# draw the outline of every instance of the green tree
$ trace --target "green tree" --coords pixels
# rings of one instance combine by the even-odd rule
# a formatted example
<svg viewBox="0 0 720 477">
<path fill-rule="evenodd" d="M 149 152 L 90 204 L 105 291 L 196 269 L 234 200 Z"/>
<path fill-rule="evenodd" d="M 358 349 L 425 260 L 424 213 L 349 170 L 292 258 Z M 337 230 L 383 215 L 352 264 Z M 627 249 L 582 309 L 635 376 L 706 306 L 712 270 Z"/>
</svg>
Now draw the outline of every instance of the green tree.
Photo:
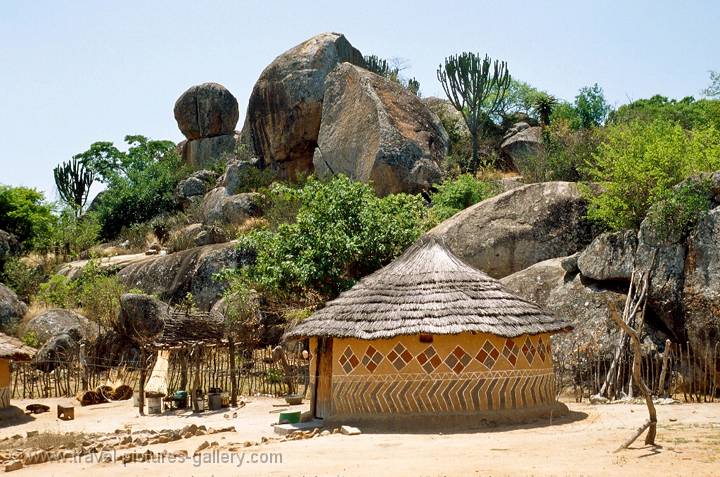
<svg viewBox="0 0 720 477">
<path fill-rule="evenodd" d="M 638 227 L 652 205 L 667 197 L 673 187 L 685 179 L 697 173 L 720 170 L 720 133 L 712 127 L 688 132 L 677 124 L 665 121 L 655 121 L 650 123 L 636 122 L 609 126 L 606 139 L 599 147 L 595 157 L 596 163 L 589 171 L 590 177 L 595 181 L 602 183 L 602 192 L 590 198 L 588 216 L 611 229 L 618 230 Z"/>
<path fill-rule="evenodd" d="M 90 169 L 85 167 L 79 159 L 73 158 L 72 160 L 63 163 L 55 167 L 54 171 L 54 178 L 57 189 L 63 202 L 69 206 L 75 211 L 75 215 L 79 217 L 86 203 L 92 185 L 95 179 L 95 173 Z"/>
<path fill-rule="evenodd" d="M 714 71 L 709 71 L 711 84 L 707 88 L 703 90 L 703 94 L 708 97 L 720 99 L 720 72 Z"/>
<path fill-rule="evenodd" d="M 52 212 L 53 208 L 52 204 L 48 203 L 42 193 L 31 188 L 0 185 L 0 228 L 16 236 L 25 250 L 38 249 L 43 249 L 47 247 L 55 225 L 56 219 Z"/>
<path fill-rule="evenodd" d="M 555 97 L 545 92 L 539 91 L 531 97 L 532 108 L 537 113 L 541 125 L 546 126 L 550 124 L 550 118 L 554 108 L 558 101 Z"/>
<path fill-rule="evenodd" d="M 431 200 L 432 206 L 428 215 L 428 227 L 431 227 L 449 218 L 458 212 L 479 202 L 495 195 L 499 192 L 498 186 L 492 182 L 480 180 L 469 174 L 463 174 L 455 178 L 449 178 L 437 185 L 436 190 L 431 195 Z"/>
<path fill-rule="evenodd" d="M 470 172 L 476 173 L 479 165 L 479 141 L 482 136 L 482 127 L 485 121 L 498 111 L 504 101 L 511 79 L 506 63 L 502 61 L 493 61 L 486 55 L 484 59 L 473 53 L 466 52 L 458 55 L 453 55 L 446 58 L 444 64 L 438 67 L 437 76 L 449 101 L 462 115 L 471 135 L 472 143 L 472 156 L 470 164 Z"/>
<path fill-rule="evenodd" d="M 720 130 L 720 100 L 703 99 L 697 100 L 690 96 L 679 100 L 671 99 L 660 95 L 656 95 L 650 98 L 637 100 L 625 105 L 620 106 L 617 110 L 612 112 L 609 118 L 609 122 L 614 124 L 627 123 L 634 121 L 650 122 L 658 120 L 676 123 L 686 129 L 693 129 L 712 126 Z"/>
<path fill-rule="evenodd" d="M 342 175 L 325 182 L 310 177 L 303 187 L 296 189 L 276 183 L 268 193 L 277 196 L 285 204 L 291 194 L 300 204 L 294 222 L 279 224 L 275 230 L 254 230 L 239 237 L 239 248 L 257 256 L 255 264 L 240 271 L 243 282 L 260 291 L 295 296 L 320 293 L 324 297 L 330 297 L 349 287 L 359 278 L 377 269 L 397 256 L 420 235 L 426 209 L 420 196 L 401 194 L 378 198 L 369 185 L 353 181 Z"/>
<path fill-rule="evenodd" d="M 609 104 L 605 99 L 603 90 L 596 82 L 594 85 L 581 88 L 575 99 L 575 105 L 580 121 L 580 127 L 585 128 L 597 127 L 604 123 L 611 109 Z"/>
<path fill-rule="evenodd" d="M 140 135 L 132 135 L 125 138 L 129 146 L 126 152 L 118 150 L 111 142 L 96 142 L 86 151 L 74 156 L 97 175 L 108 187 L 97 202 L 97 216 L 101 226 L 101 235 L 107 239 L 115 238 L 124 227 L 145 222 L 157 216 L 174 211 L 178 208 L 172 195 L 178 182 L 189 174 L 189 170 L 183 163 L 171 141 L 152 140 Z"/>
</svg>

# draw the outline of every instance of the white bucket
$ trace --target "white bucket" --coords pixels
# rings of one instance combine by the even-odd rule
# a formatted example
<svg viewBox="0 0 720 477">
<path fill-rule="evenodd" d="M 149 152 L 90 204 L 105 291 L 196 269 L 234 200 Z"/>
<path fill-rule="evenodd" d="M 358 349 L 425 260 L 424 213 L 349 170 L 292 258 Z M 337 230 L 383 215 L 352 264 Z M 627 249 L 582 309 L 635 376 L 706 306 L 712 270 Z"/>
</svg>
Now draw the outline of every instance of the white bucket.
<svg viewBox="0 0 720 477">
<path fill-rule="evenodd" d="M 161 414 L 162 410 L 162 402 L 161 398 L 151 397 L 147 398 L 147 414 Z"/>
<path fill-rule="evenodd" d="M 198 412 L 203 412 L 204 410 L 204 398 L 197 398 L 196 400 Z"/>
</svg>

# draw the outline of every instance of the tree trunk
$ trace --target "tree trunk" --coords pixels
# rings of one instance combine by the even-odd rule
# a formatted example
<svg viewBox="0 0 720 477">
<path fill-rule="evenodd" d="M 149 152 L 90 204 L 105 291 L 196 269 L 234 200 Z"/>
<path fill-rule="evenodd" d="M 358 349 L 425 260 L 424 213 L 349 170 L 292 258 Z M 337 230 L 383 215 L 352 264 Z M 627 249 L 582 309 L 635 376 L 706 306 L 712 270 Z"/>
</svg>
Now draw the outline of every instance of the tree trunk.
<svg viewBox="0 0 720 477">
<path fill-rule="evenodd" d="M 229 351 L 230 384 L 231 386 L 231 406 L 236 408 L 237 404 L 238 390 L 237 384 L 236 367 L 235 357 L 236 357 L 234 338 L 231 337 L 229 340 L 228 353 Z"/>
<path fill-rule="evenodd" d="M 144 411 L 145 391 L 144 391 L 146 376 L 146 355 L 145 348 L 143 347 L 140 354 L 140 366 L 139 389 L 139 397 L 138 402 L 139 412 L 141 416 L 144 416 Z"/>
<path fill-rule="evenodd" d="M 478 131 L 471 131 L 472 145 L 472 156 L 470 166 L 470 171 L 474 176 L 477 172 L 479 167 L 479 135 Z"/>
</svg>

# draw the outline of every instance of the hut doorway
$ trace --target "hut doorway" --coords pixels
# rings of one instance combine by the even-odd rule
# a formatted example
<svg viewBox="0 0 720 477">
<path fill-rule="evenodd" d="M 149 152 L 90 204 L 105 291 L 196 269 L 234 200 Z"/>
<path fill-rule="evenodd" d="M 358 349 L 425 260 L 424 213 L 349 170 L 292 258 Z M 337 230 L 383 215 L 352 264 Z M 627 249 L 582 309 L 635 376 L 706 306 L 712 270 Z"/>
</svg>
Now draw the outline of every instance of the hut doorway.
<svg viewBox="0 0 720 477">
<path fill-rule="evenodd" d="M 324 418 L 330 416 L 332 412 L 331 408 L 332 402 L 331 390 L 332 386 L 331 380 L 332 374 L 333 346 L 333 342 L 332 338 L 319 338 L 316 352 L 317 360 L 315 387 L 315 397 L 314 416 L 318 418 Z"/>
</svg>

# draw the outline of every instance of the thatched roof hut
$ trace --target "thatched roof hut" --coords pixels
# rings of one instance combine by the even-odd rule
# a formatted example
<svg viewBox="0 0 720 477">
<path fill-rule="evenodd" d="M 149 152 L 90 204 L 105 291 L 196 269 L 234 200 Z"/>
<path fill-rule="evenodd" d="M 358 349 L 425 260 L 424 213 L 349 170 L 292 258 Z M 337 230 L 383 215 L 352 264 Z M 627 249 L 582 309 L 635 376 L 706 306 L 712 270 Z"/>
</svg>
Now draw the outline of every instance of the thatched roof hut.
<svg viewBox="0 0 720 477">
<path fill-rule="evenodd" d="M 10 406 L 11 391 L 11 381 L 10 376 L 11 370 L 10 361 L 30 361 L 37 351 L 35 349 L 26 345 L 16 338 L 0 333 L 0 408 L 5 408 Z"/>
<path fill-rule="evenodd" d="M 314 378 L 313 409 L 317 417 L 341 419 L 345 421 L 380 417 L 385 423 L 390 418 L 424 415 L 490 418 L 501 414 L 512 419 L 515 415 L 542 414 L 555 409 L 554 378 L 550 340 L 551 334 L 569 330 L 571 324 L 544 311 L 534 304 L 511 293 L 496 280 L 464 263 L 436 239 L 427 237 L 419 241 L 388 266 L 366 277 L 288 332 L 285 338 L 310 338 L 313 357 L 310 374 Z"/>
<path fill-rule="evenodd" d="M 35 354 L 37 350 L 24 344 L 23 342 L 16 338 L 0 333 L 0 359 L 4 359 L 18 361 L 30 361 Z"/>
<path fill-rule="evenodd" d="M 463 262 L 436 239 L 424 238 L 389 265 L 368 276 L 289 332 L 286 337 L 349 337 L 367 340 L 417 334 L 456 334 L 466 332 L 482 332 L 510 338 L 526 334 L 550 333 L 569 330 L 570 324 L 543 311 L 536 305 L 509 292 L 496 280 Z"/>
</svg>

